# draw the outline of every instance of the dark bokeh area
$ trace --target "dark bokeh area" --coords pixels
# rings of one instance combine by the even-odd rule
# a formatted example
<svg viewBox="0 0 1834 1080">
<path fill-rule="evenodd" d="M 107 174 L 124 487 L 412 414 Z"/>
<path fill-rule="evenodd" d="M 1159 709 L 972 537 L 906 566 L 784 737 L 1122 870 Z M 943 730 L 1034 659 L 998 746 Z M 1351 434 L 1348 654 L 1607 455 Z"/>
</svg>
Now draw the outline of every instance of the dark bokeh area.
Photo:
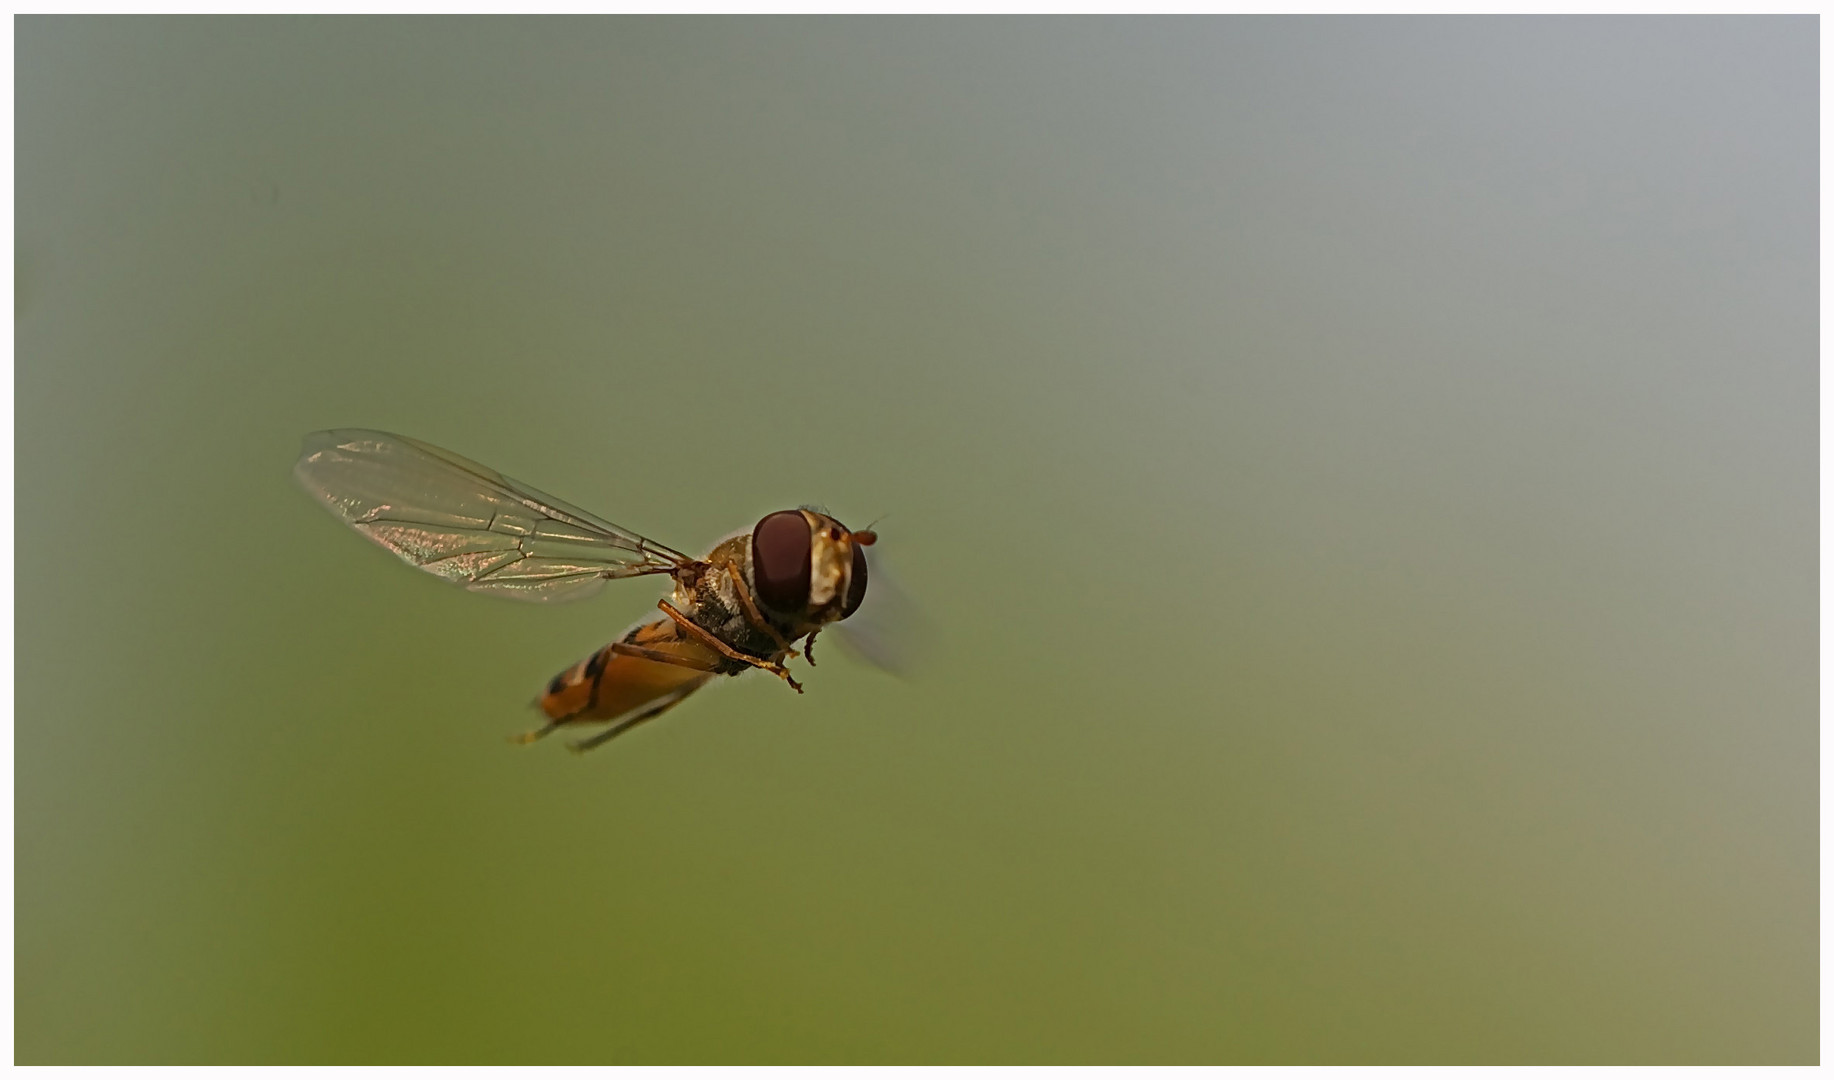
<svg viewBox="0 0 1834 1080">
<path fill-rule="evenodd" d="M 20 19 L 16 26 L 16 1039 L 20 1062 L 1813 1062 L 1817 1058 L 1817 21 L 1766 19 Z M 799 698 L 765 675 L 733 680 L 591 756 L 508 745 L 542 684 L 653 608 L 653 581 L 615 582 L 596 600 L 544 608 L 471 595 L 408 569 L 342 528 L 289 479 L 302 433 L 335 426 L 383 427 L 448 447 L 673 546 L 695 551 L 781 507 L 814 501 L 855 526 L 881 516 L 879 557 L 935 629 L 927 663 L 903 681 L 827 650 Z"/>
</svg>

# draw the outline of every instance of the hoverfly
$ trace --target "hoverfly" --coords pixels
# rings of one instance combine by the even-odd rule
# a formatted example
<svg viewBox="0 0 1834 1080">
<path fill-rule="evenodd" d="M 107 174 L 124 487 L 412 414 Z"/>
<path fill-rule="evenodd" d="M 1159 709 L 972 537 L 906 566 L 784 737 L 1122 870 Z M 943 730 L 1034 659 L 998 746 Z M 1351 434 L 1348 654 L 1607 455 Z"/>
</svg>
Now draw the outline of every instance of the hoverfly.
<svg viewBox="0 0 1834 1080">
<path fill-rule="evenodd" d="M 405 436 L 343 428 L 308 435 L 294 473 L 304 488 L 352 528 L 410 564 L 473 591 L 537 602 L 569 601 L 594 593 L 607 579 L 666 574 L 674 581 L 671 595 L 657 604 L 662 616 L 645 621 L 551 680 L 536 703 L 548 722 L 516 740 L 530 743 L 565 725 L 607 723 L 606 730 L 569 745 L 579 751 L 589 750 L 667 711 L 714 678 L 762 668 L 803 692 L 784 664 L 800 654 L 813 666 L 813 643 L 821 628 L 853 615 L 864 599 L 869 574 L 863 549 L 877 540 L 873 530 L 850 530 L 830 515 L 809 508 L 775 511 L 697 560 L 588 513 L 456 454 Z"/>
</svg>

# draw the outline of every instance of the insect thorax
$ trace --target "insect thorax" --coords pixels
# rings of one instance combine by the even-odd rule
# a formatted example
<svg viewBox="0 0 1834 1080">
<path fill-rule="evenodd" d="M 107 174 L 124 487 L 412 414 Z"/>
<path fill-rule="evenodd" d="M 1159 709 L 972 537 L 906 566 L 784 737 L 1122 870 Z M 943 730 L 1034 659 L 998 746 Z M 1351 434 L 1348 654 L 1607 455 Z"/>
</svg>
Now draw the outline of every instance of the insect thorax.
<svg viewBox="0 0 1834 1080">
<path fill-rule="evenodd" d="M 747 617 L 728 566 L 742 567 L 746 537 L 738 537 L 719 546 L 709 557 L 710 570 L 689 583 L 676 582 L 673 602 L 689 619 L 736 650 L 762 658 L 773 658 L 779 650 L 775 641 L 766 633 L 753 626 Z"/>
</svg>

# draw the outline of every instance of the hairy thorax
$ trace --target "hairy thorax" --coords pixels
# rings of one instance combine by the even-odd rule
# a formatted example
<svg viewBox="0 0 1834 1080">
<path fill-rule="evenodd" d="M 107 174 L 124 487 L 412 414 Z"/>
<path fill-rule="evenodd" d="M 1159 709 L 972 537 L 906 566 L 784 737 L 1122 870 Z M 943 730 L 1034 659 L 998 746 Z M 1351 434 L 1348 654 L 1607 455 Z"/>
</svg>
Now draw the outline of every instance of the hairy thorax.
<svg viewBox="0 0 1834 1080">
<path fill-rule="evenodd" d="M 786 654 L 779 643 L 748 618 L 735 580 L 751 588 L 746 572 L 751 537 L 747 534 L 734 537 L 718 545 L 705 560 L 706 571 L 691 581 L 676 580 L 671 602 L 696 624 L 739 652 L 779 662 Z M 760 615 L 768 621 L 787 639 L 794 636 L 791 632 L 794 628 L 770 612 L 760 611 Z M 727 668 L 741 671 L 748 665 L 728 659 Z"/>
</svg>

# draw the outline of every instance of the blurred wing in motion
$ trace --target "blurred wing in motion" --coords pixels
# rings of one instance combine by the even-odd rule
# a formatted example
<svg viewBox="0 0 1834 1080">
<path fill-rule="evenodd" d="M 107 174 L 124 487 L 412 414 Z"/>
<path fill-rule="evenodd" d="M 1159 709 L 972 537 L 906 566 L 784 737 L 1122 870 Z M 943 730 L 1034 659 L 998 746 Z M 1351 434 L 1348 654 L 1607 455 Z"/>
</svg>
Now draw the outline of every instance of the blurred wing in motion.
<svg viewBox="0 0 1834 1080">
<path fill-rule="evenodd" d="M 853 615 L 824 629 L 823 635 L 832 634 L 849 654 L 900 678 L 912 678 L 923 670 L 933 649 L 935 630 L 919 606 L 885 569 L 879 554 L 885 544 L 881 539 L 870 564 L 866 596 Z"/>
<path fill-rule="evenodd" d="M 606 579 L 670 572 L 692 559 L 448 451 L 406 437 L 377 431 L 341 429 L 308 434 L 294 472 L 302 486 L 347 524 L 412 565 L 474 591 L 538 602 L 573 600 L 595 592 Z"/>
</svg>

